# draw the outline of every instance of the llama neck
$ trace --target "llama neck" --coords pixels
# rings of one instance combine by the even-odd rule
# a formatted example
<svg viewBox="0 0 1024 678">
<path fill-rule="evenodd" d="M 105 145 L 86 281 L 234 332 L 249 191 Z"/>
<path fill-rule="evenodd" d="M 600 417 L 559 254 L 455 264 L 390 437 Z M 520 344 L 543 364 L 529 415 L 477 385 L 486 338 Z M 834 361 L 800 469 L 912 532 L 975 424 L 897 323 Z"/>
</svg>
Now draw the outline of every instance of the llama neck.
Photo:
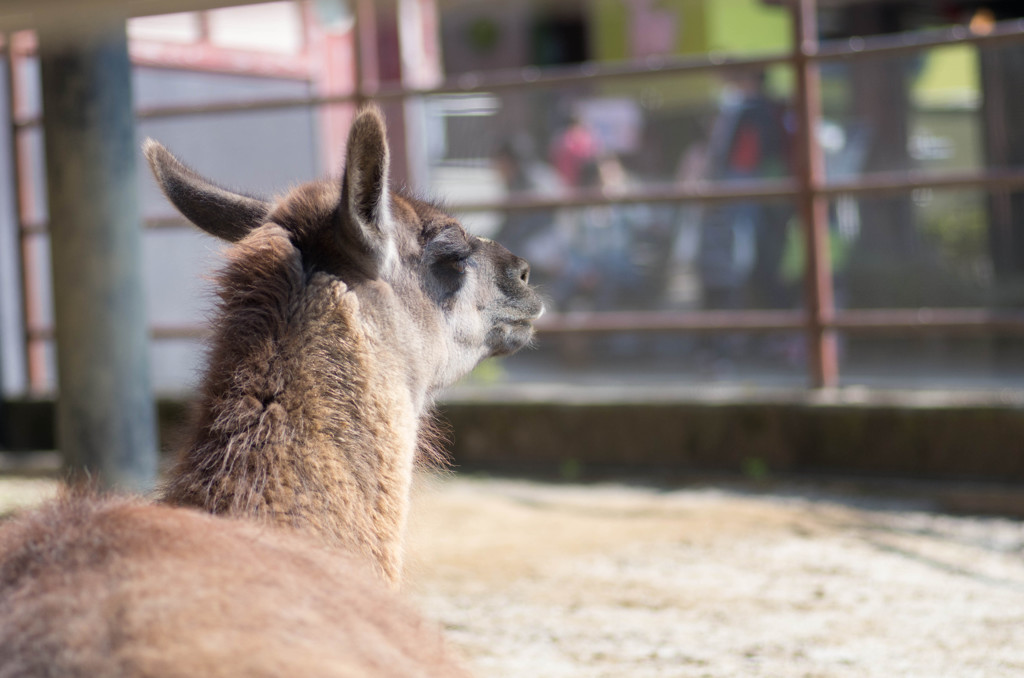
<svg viewBox="0 0 1024 678">
<path fill-rule="evenodd" d="M 377 564 L 387 580 L 397 583 L 401 566 L 401 545 L 421 418 L 417 398 L 405 384 L 396 385 L 392 367 L 366 334 L 355 295 L 338 282 L 314 277 L 299 299 L 281 299 L 288 318 L 272 310 L 276 305 L 244 303 L 236 314 L 225 296 L 224 315 L 213 343 L 210 368 L 203 385 L 197 425 L 166 490 L 163 500 L 230 516 L 252 518 L 313 533 L 326 543 L 361 552 Z"/>
</svg>

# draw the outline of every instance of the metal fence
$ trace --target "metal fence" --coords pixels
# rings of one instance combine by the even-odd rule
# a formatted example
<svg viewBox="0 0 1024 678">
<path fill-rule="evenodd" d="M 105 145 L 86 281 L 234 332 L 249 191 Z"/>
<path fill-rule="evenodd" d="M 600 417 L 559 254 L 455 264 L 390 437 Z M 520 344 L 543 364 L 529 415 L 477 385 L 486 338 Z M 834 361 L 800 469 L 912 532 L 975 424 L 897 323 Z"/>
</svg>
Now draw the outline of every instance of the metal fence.
<svg viewBox="0 0 1024 678">
<path fill-rule="evenodd" d="M 837 386 L 839 373 L 835 333 L 924 332 L 1024 334 L 1024 313 L 990 311 L 976 308 L 839 310 L 834 301 L 829 253 L 828 200 L 842 195 L 865 196 L 925 189 L 974 189 L 1004 191 L 1024 189 L 1024 170 L 989 169 L 967 172 L 877 172 L 842 181 L 826 181 L 822 150 L 815 133 L 821 117 L 819 66 L 825 62 L 912 54 L 933 48 L 954 45 L 992 46 L 1011 43 L 1024 44 L 1024 20 L 996 23 L 977 33 L 964 26 L 828 42 L 818 41 L 817 0 L 792 0 L 787 6 L 792 18 L 792 48 L 788 52 L 745 58 L 711 55 L 683 58 L 656 58 L 618 63 L 586 63 L 578 66 L 464 74 L 427 89 L 379 82 L 373 57 L 375 36 L 372 0 L 356 2 L 357 84 L 352 94 L 152 108 L 136 112 L 141 120 L 249 111 L 395 100 L 435 95 L 481 93 L 563 87 L 656 74 L 667 76 L 784 66 L 795 72 L 796 146 L 796 173 L 790 178 L 689 186 L 641 186 L 613 196 L 594 190 L 580 190 L 558 197 L 511 196 L 504 200 L 454 204 L 457 212 L 538 210 L 632 203 L 718 203 L 741 200 L 786 199 L 797 205 L 804 236 L 806 266 L 804 284 L 806 304 L 798 310 L 673 311 L 628 311 L 550 314 L 537 326 L 541 333 L 592 333 L 625 331 L 736 332 L 802 331 L 807 336 L 809 384 L 816 388 Z M 27 209 L 30 199 L 21 180 L 25 175 L 26 132 L 39 126 L 39 120 L 26 114 L 16 45 L 6 40 L 11 116 L 11 142 L 21 253 L 26 372 L 31 390 L 38 390 L 45 381 L 43 348 L 54 332 L 40 317 L 35 277 L 26 244 L 28 238 L 47 232 L 47 225 L 31 219 Z M 152 327 L 154 339 L 202 336 L 202 329 L 192 326 Z M 185 225 L 177 220 L 150 220 L 146 228 L 177 228 Z"/>
</svg>

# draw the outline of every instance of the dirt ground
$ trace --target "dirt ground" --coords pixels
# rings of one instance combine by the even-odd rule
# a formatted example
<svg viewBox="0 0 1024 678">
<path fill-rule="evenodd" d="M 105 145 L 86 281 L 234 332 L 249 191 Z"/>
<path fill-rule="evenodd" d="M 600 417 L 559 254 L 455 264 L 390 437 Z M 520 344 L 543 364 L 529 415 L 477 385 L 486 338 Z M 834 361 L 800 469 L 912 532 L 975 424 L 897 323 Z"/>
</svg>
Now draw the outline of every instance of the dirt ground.
<svg viewBox="0 0 1024 678">
<path fill-rule="evenodd" d="M 617 485 L 569 486 L 499 480 L 459 478 L 431 483 L 418 494 L 410 542 L 410 587 L 427 612 L 444 623 L 479 675 L 517 677 L 779 676 L 783 677 L 1024 676 L 1024 522 L 1006 519 L 951 517 L 903 503 L 796 488 L 753 493 L 716 487 L 670 491 Z"/>
<path fill-rule="evenodd" d="M 928 511 L 927 503 L 878 499 L 803 486 L 757 490 L 718 485 L 673 490 L 613 484 L 582 486 L 470 477 L 426 478 L 417 488 L 410 534 L 407 589 L 427 615 L 441 622 L 479 676 L 512 678 L 702 676 L 855 677 L 1024 676 L 1024 522 L 1009 519 L 957 517 Z M 8 479 L 0 482 L 0 513 L 41 500 L 54 491 L 50 480 Z"/>
</svg>

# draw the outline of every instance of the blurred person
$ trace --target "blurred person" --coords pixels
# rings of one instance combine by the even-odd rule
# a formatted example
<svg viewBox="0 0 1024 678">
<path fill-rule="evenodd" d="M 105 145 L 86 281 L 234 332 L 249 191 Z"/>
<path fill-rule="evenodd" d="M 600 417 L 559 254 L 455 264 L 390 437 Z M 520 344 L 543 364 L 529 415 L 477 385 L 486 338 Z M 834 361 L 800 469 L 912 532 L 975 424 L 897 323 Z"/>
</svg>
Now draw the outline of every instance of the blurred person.
<svg viewBox="0 0 1024 678">
<path fill-rule="evenodd" d="M 554 141 L 551 148 L 551 162 L 566 186 L 575 188 L 581 186 L 581 173 L 585 165 L 596 160 L 599 149 L 599 144 L 593 133 L 578 114 L 573 114 L 570 118 L 568 126 L 560 133 Z"/>
<path fill-rule="evenodd" d="M 556 301 L 564 306 L 590 310 L 609 310 L 627 305 L 646 305 L 647 297 L 660 295 L 660 290 L 652 290 L 648 278 L 659 250 L 664 250 L 663 243 L 652 243 L 657 239 L 653 231 L 663 224 L 652 219 L 649 207 L 642 205 L 594 205 L 565 212 L 570 245 L 565 269 L 552 289 Z M 580 169 L 579 189 L 597 189 L 605 196 L 626 193 L 632 180 L 616 154 L 607 153 L 583 164 Z"/>
<path fill-rule="evenodd" d="M 720 98 L 719 111 L 711 131 L 708 151 L 709 179 L 731 179 L 779 177 L 788 175 L 790 164 L 791 132 L 788 128 L 788 113 L 784 105 L 770 97 L 766 89 L 766 74 L 762 69 L 740 71 L 729 75 Z"/>
<path fill-rule="evenodd" d="M 493 162 L 504 182 L 509 193 L 525 193 L 551 195 L 561 192 L 563 184 L 557 173 L 539 157 L 533 140 L 527 133 L 519 132 L 504 139 L 498 146 L 493 155 Z"/>
<path fill-rule="evenodd" d="M 744 305 L 756 308 L 780 308 L 790 306 L 794 300 L 781 274 L 781 266 L 792 209 L 789 204 L 741 202 L 707 211 L 707 228 L 701 231 L 708 241 L 702 251 L 709 255 L 708 265 L 719 270 L 708 271 L 712 302 L 720 308 L 738 308 Z M 792 134 L 787 108 L 767 94 L 765 72 L 759 69 L 740 71 L 732 75 L 724 89 L 718 115 L 713 126 L 707 150 L 707 179 L 729 181 L 786 177 L 791 173 Z M 731 257 L 721 252 L 711 252 L 716 249 L 731 249 Z M 732 258 L 731 271 L 724 271 Z M 736 288 L 726 290 L 723 283 Z"/>
<path fill-rule="evenodd" d="M 742 201 L 705 209 L 701 214 L 697 267 L 702 289 L 702 307 L 708 310 L 736 310 L 744 308 L 787 308 L 796 301 L 792 287 L 782 274 L 782 264 L 792 207 L 786 204 L 767 204 Z M 705 181 L 738 181 L 789 176 L 791 168 L 790 154 L 792 134 L 785 106 L 771 98 L 766 89 L 764 70 L 743 70 L 730 75 L 723 92 L 707 145 L 698 158 L 687 158 L 685 181 L 694 182 L 695 162 L 703 164 Z M 720 357 L 730 358 L 743 349 L 741 336 L 729 336 L 715 345 Z"/>
<path fill-rule="evenodd" d="M 508 211 L 494 238 L 513 251 L 521 252 L 531 263 L 531 279 L 535 285 L 546 286 L 564 269 L 569 241 L 549 210 Z M 521 132 L 508 137 L 500 143 L 493 155 L 493 162 L 509 195 L 553 196 L 563 192 L 564 186 L 559 176 L 551 167 L 541 160 L 531 137 Z"/>
</svg>

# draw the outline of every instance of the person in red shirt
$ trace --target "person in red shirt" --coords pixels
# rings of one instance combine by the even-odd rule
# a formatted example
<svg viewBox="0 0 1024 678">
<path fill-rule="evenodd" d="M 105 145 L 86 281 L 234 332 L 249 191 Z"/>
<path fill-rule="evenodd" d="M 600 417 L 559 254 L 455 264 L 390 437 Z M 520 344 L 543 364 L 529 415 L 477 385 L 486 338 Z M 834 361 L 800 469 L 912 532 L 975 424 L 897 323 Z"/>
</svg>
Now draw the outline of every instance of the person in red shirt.
<svg viewBox="0 0 1024 678">
<path fill-rule="evenodd" d="M 578 115 L 574 115 L 570 120 L 569 125 L 553 143 L 551 154 L 551 161 L 566 187 L 579 187 L 582 169 L 589 162 L 595 161 L 599 150 L 597 141 L 592 132 Z"/>
</svg>

